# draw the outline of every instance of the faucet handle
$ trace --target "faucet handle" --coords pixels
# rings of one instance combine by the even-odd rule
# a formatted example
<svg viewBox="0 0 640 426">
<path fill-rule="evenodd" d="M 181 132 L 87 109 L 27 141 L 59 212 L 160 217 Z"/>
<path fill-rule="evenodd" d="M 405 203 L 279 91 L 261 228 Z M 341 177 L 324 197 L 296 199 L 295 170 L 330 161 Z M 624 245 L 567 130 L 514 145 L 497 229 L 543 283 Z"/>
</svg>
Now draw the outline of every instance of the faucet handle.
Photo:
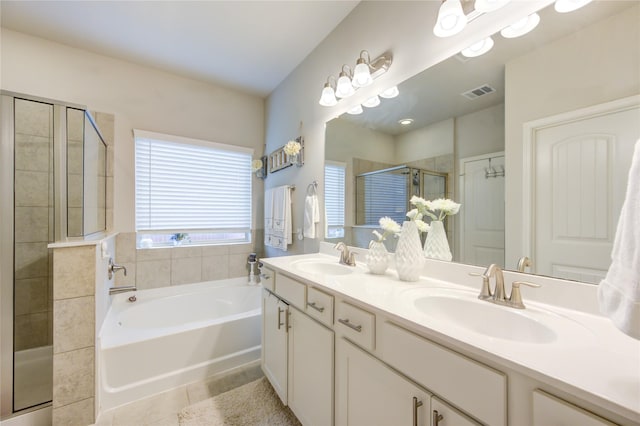
<svg viewBox="0 0 640 426">
<path fill-rule="evenodd" d="M 482 273 L 477 273 L 471 272 L 473 273 L 467 273 L 471 276 L 476 277 L 482 277 L 482 281 L 483 279 L 481 290 L 479 296 L 478 294 L 478 299 L 485 300 L 490 299 L 493 295 L 491 292 L 490 285 L 489 276 L 486 275 Z"/>
<path fill-rule="evenodd" d="M 514 308 L 523 309 L 525 308 L 522 298 L 520 290 L 520 285 L 525 285 L 530 287 L 537 288 L 541 287 L 541 285 L 524 281 L 514 281 L 512 284 L 511 294 L 508 300 L 509 305 Z"/>
</svg>

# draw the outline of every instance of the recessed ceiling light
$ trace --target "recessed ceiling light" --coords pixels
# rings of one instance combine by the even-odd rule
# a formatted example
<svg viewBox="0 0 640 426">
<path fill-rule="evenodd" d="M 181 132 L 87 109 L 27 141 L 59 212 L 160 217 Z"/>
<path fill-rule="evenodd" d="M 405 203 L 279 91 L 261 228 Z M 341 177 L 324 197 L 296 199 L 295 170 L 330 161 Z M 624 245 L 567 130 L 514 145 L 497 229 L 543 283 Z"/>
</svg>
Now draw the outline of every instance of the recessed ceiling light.
<svg viewBox="0 0 640 426">
<path fill-rule="evenodd" d="M 410 118 L 405 118 L 407 119 L 402 119 L 397 122 L 402 125 L 408 125 L 412 124 L 414 120 Z"/>
</svg>

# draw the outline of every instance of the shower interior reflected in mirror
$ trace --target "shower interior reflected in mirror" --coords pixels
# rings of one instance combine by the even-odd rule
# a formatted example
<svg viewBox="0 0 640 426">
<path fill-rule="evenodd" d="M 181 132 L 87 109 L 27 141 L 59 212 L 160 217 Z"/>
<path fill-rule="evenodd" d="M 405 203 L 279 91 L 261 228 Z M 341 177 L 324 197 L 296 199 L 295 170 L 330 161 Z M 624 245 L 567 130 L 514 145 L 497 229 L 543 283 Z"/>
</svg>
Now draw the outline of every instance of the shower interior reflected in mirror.
<svg viewBox="0 0 640 426">
<path fill-rule="evenodd" d="M 51 403 L 53 390 L 53 256 L 48 244 L 105 230 L 106 190 L 106 147 L 93 120 L 83 107 L 71 106 L 63 103 L 2 92 L 2 183 L 0 194 L 3 200 L 1 218 L 2 251 L 0 281 L 2 292 L 1 368 L 2 372 L 0 414 L 3 418 L 16 412 Z"/>
</svg>

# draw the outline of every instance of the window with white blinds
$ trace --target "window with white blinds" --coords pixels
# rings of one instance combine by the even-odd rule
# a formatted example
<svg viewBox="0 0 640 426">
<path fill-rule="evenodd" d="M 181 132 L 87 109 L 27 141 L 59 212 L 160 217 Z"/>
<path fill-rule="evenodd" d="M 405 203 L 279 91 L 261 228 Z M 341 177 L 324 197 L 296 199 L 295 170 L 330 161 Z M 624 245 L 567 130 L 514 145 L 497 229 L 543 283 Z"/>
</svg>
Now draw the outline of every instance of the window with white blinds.
<svg viewBox="0 0 640 426">
<path fill-rule="evenodd" d="M 327 233 L 326 238 L 340 238 L 344 237 L 345 214 L 345 173 L 346 169 L 345 165 L 330 163 L 325 164 L 325 207 L 327 223 Z"/>
<path fill-rule="evenodd" d="M 387 173 L 382 173 L 378 174 L 370 174 L 358 177 L 364 190 L 364 215 L 365 225 L 378 225 L 380 218 L 387 216 L 395 220 L 396 222 L 401 223 L 405 220 L 408 196 L 407 189 L 407 176 L 403 174 Z"/>
<path fill-rule="evenodd" d="M 245 148 L 135 130 L 135 168 L 136 230 L 155 245 L 176 243 L 176 234 L 180 242 L 189 241 L 193 244 L 202 243 L 249 242 L 251 232 L 251 172 L 252 150 Z"/>
</svg>

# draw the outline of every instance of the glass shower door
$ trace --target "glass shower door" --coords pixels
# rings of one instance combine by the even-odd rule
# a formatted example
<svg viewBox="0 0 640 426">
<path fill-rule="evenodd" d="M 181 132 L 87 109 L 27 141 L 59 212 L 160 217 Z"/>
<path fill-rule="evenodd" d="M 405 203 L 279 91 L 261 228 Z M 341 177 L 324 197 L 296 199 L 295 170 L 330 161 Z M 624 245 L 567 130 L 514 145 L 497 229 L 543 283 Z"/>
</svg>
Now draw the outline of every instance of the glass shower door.
<svg viewBox="0 0 640 426">
<path fill-rule="evenodd" d="M 54 134 L 54 105 L 30 100 L 15 98 L 14 105 L 14 282 L 14 346 L 13 412 L 47 402 L 52 400 L 52 351 L 53 333 L 52 256 L 47 247 L 49 242 L 54 241 L 54 160 L 53 148 Z"/>
</svg>

